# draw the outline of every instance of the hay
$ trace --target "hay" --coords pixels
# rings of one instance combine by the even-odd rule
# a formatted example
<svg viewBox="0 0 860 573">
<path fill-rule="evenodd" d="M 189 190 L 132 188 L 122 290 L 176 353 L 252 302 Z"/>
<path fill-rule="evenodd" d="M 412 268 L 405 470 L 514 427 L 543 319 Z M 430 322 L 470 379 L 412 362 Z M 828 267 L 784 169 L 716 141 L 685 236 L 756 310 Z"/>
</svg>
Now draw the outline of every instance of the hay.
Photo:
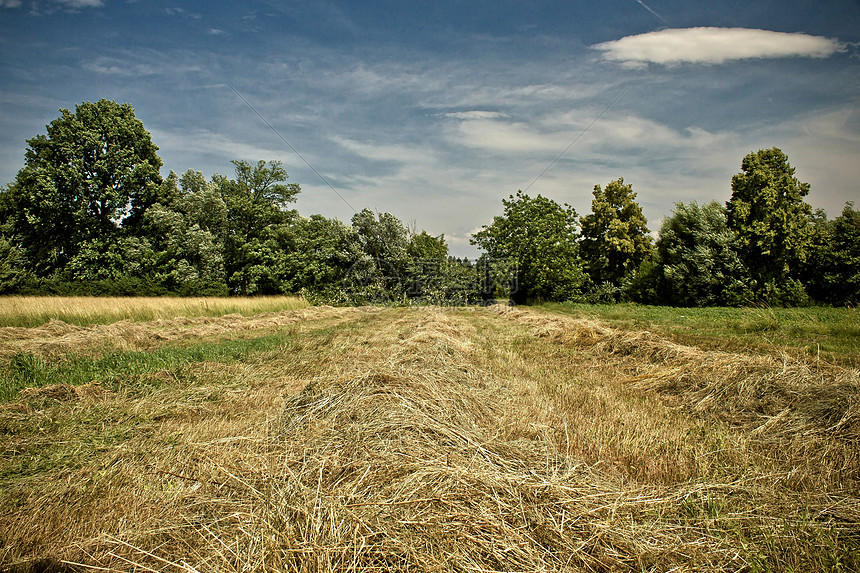
<svg viewBox="0 0 860 573">
<path fill-rule="evenodd" d="M 20 403 L 30 405 L 42 403 L 46 401 L 68 402 L 91 398 L 100 398 L 104 393 L 103 387 L 96 383 L 90 383 L 78 386 L 76 386 L 64 384 L 53 384 L 36 388 L 28 388 L 22 389 L 19 393 L 18 399 Z"/>
<path fill-rule="evenodd" d="M 860 449 L 860 370 L 833 367 L 786 356 L 776 357 L 703 350 L 675 343 L 646 331 L 615 330 L 596 322 L 548 315 L 534 311 L 497 306 L 490 311 L 530 327 L 534 336 L 550 339 L 559 344 L 588 349 L 596 354 L 635 359 L 638 375 L 630 380 L 630 385 L 638 390 L 655 392 L 674 397 L 676 402 L 695 415 L 707 415 L 738 427 L 749 428 L 755 437 L 763 439 L 788 439 L 815 435 L 832 437 L 846 441 Z M 857 476 L 860 477 L 860 454 L 858 454 Z"/>
<path fill-rule="evenodd" d="M 189 404 L 187 409 L 207 422 L 197 425 L 185 414 L 162 421 L 151 403 L 130 405 L 153 420 L 152 428 L 181 428 L 190 435 L 175 445 L 153 440 L 155 451 L 118 448 L 103 467 L 117 473 L 99 491 L 123 493 L 129 507 L 104 506 L 115 524 L 56 552 L 86 570 L 281 572 L 372 571 L 717 571 L 753 569 L 749 556 L 763 547 L 756 527 L 787 527 L 795 508 L 808 507 L 811 518 L 804 531 L 827 532 L 836 527 L 845 535 L 860 537 L 860 504 L 855 491 L 775 488 L 783 476 L 743 475 L 730 467 L 723 482 L 712 475 L 669 483 L 624 480 L 609 469 L 614 436 L 594 446 L 605 453 L 588 463 L 570 446 L 577 428 L 568 428 L 569 415 L 548 394 L 537 368 L 560 369 L 573 355 L 598 368 L 615 361 L 635 376 L 610 382 L 627 393 L 659 394 L 687 415 L 720 418 L 747 428 L 760 442 L 784 437 L 795 412 L 830 422 L 804 427 L 822 441 L 841 441 L 850 466 L 857 404 L 839 393 L 827 398 L 830 387 L 854 388 L 853 371 L 827 373 L 803 364 L 788 365 L 766 358 L 706 352 L 665 341 L 649 333 L 619 332 L 599 324 L 503 307 L 489 310 L 397 309 L 312 309 L 256 318 L 266 329 L 287 320 L 369 319 L 309 342 L 279 372 L 257 363 L 241 366 L 260 375 L 250 387 L 213 402 Z M 159 332 L 251 325 L 239 316 L 217 321 L 190 319 L 185 325 L 161 323 Z M 532 357 L 515 345 L 497 350 L 488 346 L 524 333 L 541 338 Z M 193 388 L 165 389 L 165 401 L 209 390 L 205 363 Z M 271 387 L 278 378 L 307 385 L 298 394 L 278 395 Z M 707 513 L 730 497 L 731 515 Z M 265 405 L 279 404 L 270 418 L 256 392 L 268 392 Z M 70 485 L 67 499 L 90 503 Z M 795 548 L 780 537 L 766 537 L 766 543 Z M 599 427 L 614 423 L 597 415 L 587 422 Z M 488 317 L 504 328 L 485 334 Z M 511 329 L 498 316 L 522 326 Z M 738 539 L 752 539 L 749 552 Z M 821 404 L 842 409 L 824 413 Z M 660 437 L 645 433 L 639 443 Z M 606 400 L 615 409 L 625 402 Z M 255 425 L 247 424 L 250 406 Z"/>
<path fill-rule="evenodd" d="M 392 354 L 385 367 L 340 380 L 321 380 L 288 401 L 270 445 L 270 472 L 254 486 L 258 492 L 269 566 L 278 571 L 475 571 L 616 570 L 678 559 L 685 528 L 644 520 L 642 515 L 656 511 L 654 498 L 643 491 L 626 491 L 561 453 L 547 433 L 536 430 L 535 420 L 520 419 L 520 428 L 510 428 L 511 412 L 525 409 L 503 381 L 489 379 L 487 373 L 468 367 L 469 329 L 436 312 L 422 318 L 414 330 Z M 728 550 L 712 540 L 707 550 L 730 561 Z"/>
<path fill-rule="evenodd" d="M 182 340 L 194 340 L 213 337 L 233 337 L 246 333 L 280 329 L 303 321 L 314 320 L 320 317 L 333 320 L 345 318 L 358 312 L 354 309 L 326 307 L 314 307 L 305 309 L 267 313 L 246 317 L 239 314 L 231 314 L 219 317 L 181 317 L 144 322 L 125 320 L 106 325 L 96 325 L 89 327 L 77 327 L 54 319 L 38 328 L 0 327 L 0 341 L 5 342 L 0 349 L 0 362 L 7 360 L 20 353 L 29 353 L 37 356 L 48 357 L 76 354 L 99 354 L 109 349 L 125 351 L 142 351 L 151 350 L 166 343 Z"/>
</svg>

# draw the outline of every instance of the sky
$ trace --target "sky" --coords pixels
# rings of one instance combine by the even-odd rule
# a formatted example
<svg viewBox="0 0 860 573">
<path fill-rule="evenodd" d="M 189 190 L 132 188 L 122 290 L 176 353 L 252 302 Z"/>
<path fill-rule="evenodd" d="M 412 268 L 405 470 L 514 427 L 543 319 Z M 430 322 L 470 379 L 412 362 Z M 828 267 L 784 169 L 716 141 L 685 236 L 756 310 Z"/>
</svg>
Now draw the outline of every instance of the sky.
<svg viewBox="0 0 860 573">
<path fill-rule="evenodd" d="M 278 160 L 302 189 L 296 207 L 305 216 L 317 213 L 347 222 L 362 208 L 394 214 L 412 229 L 444 236 L 453 255 L 475 257 L 470 235 L 502 213 L 502 200 L 520 190 L 572 205 L 581 216 L 590 213 L 593 187 L 621 178 L 632 186 L 654 233 L 677 202 L 728 201 L 732 180 L 746 154 L 775 146 L 786 152 L 799 180 L 812 184 L 808 202 L 836 218 L 847 201 L 860 201 L 860 0 L 807 1 L 769 0 L 440 1 L 252 0 L 0 0 L 0 186 L 12 182 L 23 165 L 27 139 L 43 133 L 61 110 L 104 98 L 131 105 L 159 148 L 163 171 L 233 174 L 232 160 Z"/>
</svg>

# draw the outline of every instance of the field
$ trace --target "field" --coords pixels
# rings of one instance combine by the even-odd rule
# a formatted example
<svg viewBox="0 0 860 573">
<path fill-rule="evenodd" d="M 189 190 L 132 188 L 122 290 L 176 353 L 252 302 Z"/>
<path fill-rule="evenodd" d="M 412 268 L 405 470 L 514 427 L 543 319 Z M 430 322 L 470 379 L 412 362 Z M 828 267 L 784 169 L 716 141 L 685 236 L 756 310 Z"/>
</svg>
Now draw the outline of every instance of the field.
<svg viewBox="0 0 860 573">
<path fill-rule="evenodd" d="M 822 352 L 810 353 L 807 338 L 784 320 L 744 337 L 707 332 L 704 318 L 688 332 L 675 311 L 636 309 L 621 317 L 588 307 L 386 308 L 307 307 L 294 300 L 288 310 L 155 318 L 98 319 L 0 327 L 0 571 L 302 572 L 344 571 L 860 571 L 860 378 L 848 333 Z M 848 331 L 856 319 L 844 308 Z"/>
</svg>

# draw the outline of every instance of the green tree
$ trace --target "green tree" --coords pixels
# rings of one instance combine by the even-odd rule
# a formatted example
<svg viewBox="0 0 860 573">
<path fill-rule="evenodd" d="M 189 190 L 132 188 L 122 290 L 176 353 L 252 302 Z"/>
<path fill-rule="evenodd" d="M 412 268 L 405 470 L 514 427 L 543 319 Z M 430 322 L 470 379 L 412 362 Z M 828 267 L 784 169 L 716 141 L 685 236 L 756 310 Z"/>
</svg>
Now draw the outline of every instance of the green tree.
<svg viewBox="0 0 860 573">
<path fill-rule="evenodd" d="M 847 202 L 840 217 L 829 222 L 821 211 L 814 219 L 810 253 L 803 272 L 807 278 L 806 285 L 810 295 L 816 300 L 836 304 L 848 304 L 855 305 L 860 303 L 860 211 L 855 210 L 852 202 Z"/>
<path fill-rule="evenodd" d="M 353 289 L 359 287 L 370 300 L 400 300 L 406 295 L 408 264 L 409 231 L 396 216 L 389 213 L 375 214 L 366 208 L 353 216 L 351 222 L 359 237 L 359 242 L 366 258 L 361 259 L 352 267 L 349 279 L 353 284 Z"/>
<path fill-rule="evenodd" d="M 748 154 L 741 162 L 742 172 L 733 176 L 731 183 L 732 197 L 727 203 L 727 224 L 737 237 L 739 255 L 754 279 L 757 297 L 774 302 L 794 302 L 801 295 L 797 274 L 808 255 L 812 230 L 810 223 L 812 209 L 804 199 L 810 191 L 810 184 L 800 182 L 795 176 L 795 169 L 789 164 L 787 155 L 776 147 Z"/>
<path fill-rule="evenodd" d="M 502 201 L 504 208 L 502 215 L 494 217 L 493 223 L 474 234 L 471 243 L 480 247 L 492 261 L 512 261 L 517 268 L 515 301 L 522 302 L 529 300 L 565 300 L 576 295 L 585 278 L 578 255 L 577 236 L 577 214 L 571 205 L 561 205 L 540 195 L 532 199 L 520 190 Z"/>
<path fill-rule="evenodd" d="M 347 302 L 343 290 L 343 282 L 354 265 L 363 259 L 368 265 L 373 263 L 363 251 L 358 232 L 352 227 L 336 219 L 331 219 L 315 214 L 308 218 L 299 217 L 293 225 L 293 240 L 286 252 L 289 281 L 285 287 L 291 292 L 307 291 L 312 295 L 317 295 L 330 302 Z"/>
<path fill-rule="evenodd" d="M 603 190 L 599 184 L 593 188 L 592 213 L 581 218 L 581 254 L 590 277 L 595 285 L 607 284 L 617 289 L 638 270 L 651 251 L 652 243 L 646 220 L 639 205 L 635 200 L 636 194 L 630 184 L 624 184 L 623 178 L 610 182 Z"/>
<path fill-rule="evenodd" d="M 452 266 L 448 259 L 448 246 L 443 235 L 433 236 L 423 230 L 419 233 L 410 232 L 409 243 L 407 247 L 408 263 L 407 277 L 409 282 L 408 291 L 409 298 L 426 300 L 438 304 L 445 304 L 447 300 L 447 288 L 450 282 Z"/>
<path fill-rule="evenodd" d="M 299 215 L 293 210 L 287 210 L 287 206 L 294 201 L 300 190 L 299 185 L 283 183 L 289 178 L 280 161 L 260 162 L 254 165 L 244 161 L 233 161 L 236 177 L 235 181 L 219 175 L 213 176 L 213 185 L 218 189 L 226 207 L 226 226 L 224 240 L 224 255 L 228 284 L 232 292 L 237 292 L 243 295 L 277 293 L 283 288 L 280 284 L 285 267 L 285 260 L 279 241 L 290 234 L 279 227 L 288 226 Z"/>
<path fill-rule="evenodd" d="M 656 246 L 656 266 L 659 279 L 658 290 L 663 303 L 680 306 L 738 305 L 746 301 L 751 295 L 749 291 L 749 276 L 736 251 L 735 236 L 727 227 L 725 208 L 715 201 L 700 207 L 695 201 L 688 204 L 677 203 L 671 216 L 664 220 Z"/>
<path fill-rule="evenodd" d="M 29 263 L 40 276 L 47 276 L 63 268 L 88 241 L 117 241 L 120 235 L 120 223 L 127 218 L 138 218 L 147 207 L 156 202 L 161 180 L 159 170 L 162 164 L 149 133 L 135 116 L 132 106 L 104 99 L 94 103 L 82 103 L 72 112 L 62 108 L 60 117 L 47 125 L 47 135 L 39 135 L 29 140 L 24 163 L 10 189 L 16 213 L 13 232 L 24 247 Z"/>
<path fill-rule="evenodd" d="M 448 255 L 448 246 L 443 235 L 433 236 L 423 230 L 419 233 L 412 233 L 407 247 L 407 255 L 412 260 L 443 261 L 447 259 Z"/>
</svg>

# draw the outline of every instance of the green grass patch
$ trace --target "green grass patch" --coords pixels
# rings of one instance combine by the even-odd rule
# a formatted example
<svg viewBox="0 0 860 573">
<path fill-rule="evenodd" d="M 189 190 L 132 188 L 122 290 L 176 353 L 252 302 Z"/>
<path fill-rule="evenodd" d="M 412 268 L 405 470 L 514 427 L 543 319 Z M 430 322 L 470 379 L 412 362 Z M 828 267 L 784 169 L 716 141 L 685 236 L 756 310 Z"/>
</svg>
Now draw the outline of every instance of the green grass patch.
<svg viewBox="0 0 860 573">
<path fill-rule="evenodd" d="M 77 386 L 93 382 L 114 390 L 145 391 L 147 387 L 160 384 L 158 380 L 150 375 L 163 371 L 179 371 L 184 367 L 197 362 L 233 363 L 248 360 L 251 356 L 273 349 L 286 343 L 290 336 L 286 331 L 250 339 L 226 340 L 183 346 L 165 346 L 152 351 L 140 352 L 113 352 L 96 358 L 75 356 L 69 356 L 59 362 L 47 360 L 29 353 L 18 354 L 6 365 L 0 369 L 0 402 L 6 402 L 16 399 L 21 389 L 42 387 L 51 384 L 66 384 Z"/>
<path fill-rule="evenodd" d="M 840 364 L 854 366 L 860 365 L 860 310 L 851 308 L 817 307 L 795 308 L 682 308 L 636 305 L 632 304 L 598 305 L 562 303 L 540 305 L 541 309 L 582 318 L 598 319 L 615 328 L 652 331 L 680 343 L 711 349 L 735 351 L 770 352 L 777 350 L 803 353 Z"/>
</svg>

